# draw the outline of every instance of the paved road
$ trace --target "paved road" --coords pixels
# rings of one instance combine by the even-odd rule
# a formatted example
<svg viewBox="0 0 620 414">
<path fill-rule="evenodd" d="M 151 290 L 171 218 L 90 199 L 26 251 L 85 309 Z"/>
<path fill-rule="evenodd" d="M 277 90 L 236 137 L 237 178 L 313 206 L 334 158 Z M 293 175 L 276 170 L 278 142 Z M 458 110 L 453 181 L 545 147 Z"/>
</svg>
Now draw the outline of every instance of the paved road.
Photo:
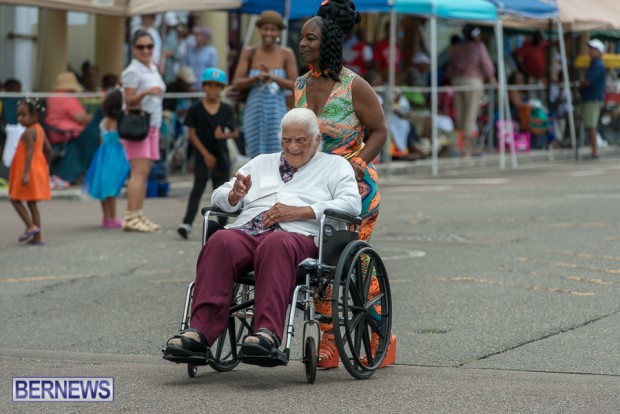
<svg viewBox="0 0 620 414">
<path fill-rule="evenodd" d="M 168 199 L 149 199 L 145 211 L 165 228 L 160 234 L 146 235 L 98 229 L 99 205 L 75 200 L 55 200 L 41 206 L 47 247 L 39 248 L 16 245 L 15 239 L 22 229 L 8 202 L 0 203 L 0 412 L 169 412 L 202 408 L 217 412 L 318 411 L 353 412 L 361 409 L 382 412 L 451 412 L 614 413 L 620 411 L 620 305 L 618 301 L 620 280 L 619 225 L 620 169 L 615 158 L 597 162 L 534 164 L 503 172 L 486 167 L 448 172 L 438 180 L 421 175 L 384 177 L 382 184 L 382 212 L 372 242 L 386 261 L 391 280 L 395 307 L 394 329 L 398 336 L 398 365 L 380 371 L 369 381 L 353 381 L 343 368 L 319 373 L 315 386 L 305 385 L 302 364 L 293 360 L 288 367 L 269 370 L 244 366 L 224 375 L 202 368 L 197 379 L 187 379 L 184 368 L 160 360 L 159 352 L 166 339 L 177 331 L 186 285 L 192 278 L 199 243 L 197 235 L 189 242 L 179 239 L 174 230 L 185 210 L 185 190 Z M 105 404 L 17 404 L 10 402 L 12 376 L 115 376 L 117 401 Z"/>
</svg>

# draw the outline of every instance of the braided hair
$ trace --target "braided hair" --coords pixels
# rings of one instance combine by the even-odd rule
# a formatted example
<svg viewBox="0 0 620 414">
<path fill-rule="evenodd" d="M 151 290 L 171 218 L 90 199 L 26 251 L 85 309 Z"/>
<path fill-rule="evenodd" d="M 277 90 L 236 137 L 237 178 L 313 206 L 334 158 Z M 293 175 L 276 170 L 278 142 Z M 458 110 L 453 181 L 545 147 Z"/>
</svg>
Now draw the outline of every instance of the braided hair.
<svg viewBox="0 0 620 414">
<path fill-rule="evenodd" d="M 27 107 L 29 115 L 37 114 L 39 116 L 46 111 L 42 101 L 37 98 L 26 98 L 18 101 L 16 106 L 24 105 Z"/>
<path fill-rule="evenodd" d="M 355 4 L 350 0 L 327 0 L 322 3 L 318 10 L 317 16 L 321 17 L 321 23 L 322 39 L 320 49 L 320 67 L 323 72 L 321 76 L 326 76 L 337 82 L 340 82 L 339 73 L 342 68 L 344 36 L 352 31 L 355 25 L 361 21 L 361 17 L 359 13 L 355 11 Z"/>
</svg>

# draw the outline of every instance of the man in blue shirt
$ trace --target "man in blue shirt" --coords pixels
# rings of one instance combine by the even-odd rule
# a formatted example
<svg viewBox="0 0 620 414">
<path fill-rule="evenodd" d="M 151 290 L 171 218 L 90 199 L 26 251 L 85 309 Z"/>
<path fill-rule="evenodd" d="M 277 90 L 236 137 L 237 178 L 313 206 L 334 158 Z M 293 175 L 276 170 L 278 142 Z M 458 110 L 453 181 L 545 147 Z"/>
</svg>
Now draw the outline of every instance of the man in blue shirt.
<svg viewBox="0 0 620 414">
<path fill-rule="evenodd" d="M 587 70 L 585 79 L 581 82 L 579 87 L 581 94 L 582 102 L 579 111 L 590 141 L 592 149 L 592 159 L 598 159 L 597 146 L 597 127 L 601 110 L 604 104 L 605 94 L 606 71 L 602 56 L 606 49 L 604 43 L 596 38 L 588 42 L 589 52 L 591 63 Z"/>
<path fill-rule="evenodd" d="M 196 80 L 193 86 L 198 91 L 202 90 L 202 86 L 199 80 L 206 68 L 218 66 L 218 54 L 216 48 L 210 44 L 212 37 L 212 31 L 206 27 L 194 28 L 194 35 L 187 39 L 188 48 L 184 64 L 192 68 L 194 72 Z"/>
</svg>

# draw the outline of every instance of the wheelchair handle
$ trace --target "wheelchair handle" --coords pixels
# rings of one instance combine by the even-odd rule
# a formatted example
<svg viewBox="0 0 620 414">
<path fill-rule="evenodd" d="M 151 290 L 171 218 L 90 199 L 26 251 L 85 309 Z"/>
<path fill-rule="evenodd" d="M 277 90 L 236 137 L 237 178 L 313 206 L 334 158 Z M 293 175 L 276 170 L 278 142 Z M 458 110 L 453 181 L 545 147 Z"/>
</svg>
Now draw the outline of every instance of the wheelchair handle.
<svg viewBox="0 0 620 414">
<path fill-rule="evenodd" d="M 354 216 L 349 214 L 342 211 L 331 209 L 327 209 L 323 212 L 325 216 L 331 218 L 347 222 L 348 223 L 356 225 L 361 225 L 362 221 L 362 218 L 358 216 Z"/>
<path fill-rule="evenodd" d="M 222 210 L 216 207 L 205 207 L 201 209 L 201 213 L 203 216 L 208 212 L 209 212 L 214 215 L 218 216 L 229 217 L 234 218 L 239 216 L 241 212 L 235 212 L 229 213 Z"/>
</svg>

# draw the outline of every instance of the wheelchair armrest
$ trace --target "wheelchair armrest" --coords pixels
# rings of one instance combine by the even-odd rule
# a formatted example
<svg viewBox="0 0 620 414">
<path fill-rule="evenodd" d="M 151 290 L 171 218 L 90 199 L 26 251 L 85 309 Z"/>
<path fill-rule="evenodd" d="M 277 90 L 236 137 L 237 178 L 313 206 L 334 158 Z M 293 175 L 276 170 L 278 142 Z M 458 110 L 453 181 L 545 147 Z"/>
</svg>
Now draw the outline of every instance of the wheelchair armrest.
<svg viewBox="0 0 620 414">
<path fill-rule="evenodd" d="M 358 216 L 354 216 L 349 214 L 342 211 L 331 209 L 327 209 L 324 211 L 324 215 L 331 218 L 347 222 L 348 223 L 356 225 L 361 225 L 362 221 L 362 218 Z"/>
<path fill-rule="evenodd" d="M 201 213 L 203 216 L 208 212 L 216 216 L 230 217 L 233 218 L 237 217 L 240 215 L 240 211 L 233 212 L 231 213 L 225 212 L 222 210 L 216 207 L 205 207 L 201 209 Z"/>
</svg>

